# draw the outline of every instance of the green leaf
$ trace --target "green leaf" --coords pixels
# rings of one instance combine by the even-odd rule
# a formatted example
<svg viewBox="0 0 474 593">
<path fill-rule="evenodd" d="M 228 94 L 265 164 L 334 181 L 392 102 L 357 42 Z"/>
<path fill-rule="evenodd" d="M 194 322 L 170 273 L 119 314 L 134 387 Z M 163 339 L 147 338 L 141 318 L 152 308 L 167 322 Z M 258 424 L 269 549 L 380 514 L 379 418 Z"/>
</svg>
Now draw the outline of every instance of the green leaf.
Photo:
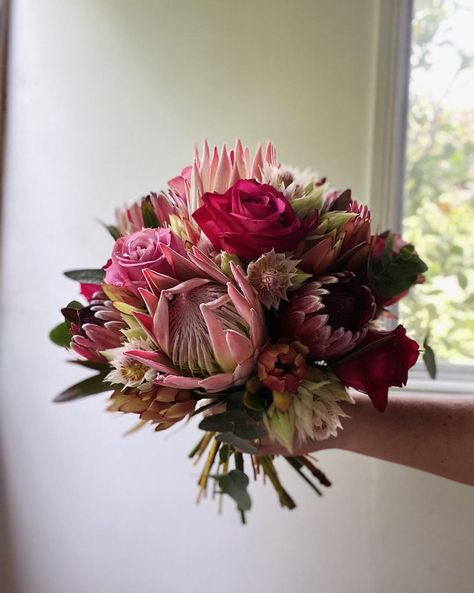
<svg viewBox="0 0 474 593">
<path fill-rule="evenodd" d="M 85 307 L 79 302 L 77 301 L 71 301 L 65 308 L 61 309 L 61 312 L 70 327 L 70 323 L 78 323 L 79 319 L 78 311 L 79 311 Z"/>
<path fill-rule="evenodd" d="M 221 464 L 227 463 L 229 460 L 232 453 L 233 452 L 231 448 L 228 444 L 224 444 L 219 450 L 219 456 Z"/>
<path fill-rule="evenodd" d="M 117 241 L 121 236 L 121 234 L 118 228 L 114 225 L 109 225 L 102 223 L 103 225 L 115 241 Z"/>
<path fill-rule="evenodd" d="M 437 375 L 437 367 L 435 354 L 428 342 L 429 338 L 429 333 L 425 338 L 423 342 L 423 346 L 424 350 L 422 358 L 428 373 L 431 378 L 435 379 Z"/>
<path fill-rule="evenodd" d="M 267 405 L 266 397 L 260 393 L 253 393 L 249 391 L 246 391 L 243 401 L 244 405 L 251 410 L 262 412 L 266 409 Z"/>
<path fill-rule="evenodd" d="M 386 298 L 390 298 L 399 295 L 415 284 L 419 275 L 427 271 L 427 266 L 416 253 L 413 244 L 405 244 L 396 255 L 389 255 L 387 248 L 391 238 L 392 233 L 387 240 L 383 256 L 380 261 L 374 261 L 370 256 L 368 267 L 368 277 L 369 285 L 377 295 Z"/>
<path fill-rule="evenodd" d="M 458 285 L 459 283 L 460 288 L 464 290 L 467 288 L 468 284 L 468 280 L 465 274 L 461 272 L 460 271 L 457 275 Z"/>
<path fill-rule="evenodd" d="M 105 370 L 95 375 L 88 378 L 70 387 L 58 395 L 53 401 L 59 403 L 70 401 L 91 395 L 107 391 L 112 391 L 113 387 L 108 383 L 104 381 L 107 371 Z"/>
<path fill-rule="evenodd" d="M 70 324 L 64 321 L 52 329 L 49 335 L 52 342 L 61 347 L 69 347 L 71 339 L 69 331 Z"/>
<path fill-rule="evenodd" d="M 249 422 L 244 424 L 236 424 L 235 428 L 233 432 L 236 436 L 245 439 L 254 439 L 263 437 L 267 435 L 267 431 L 262 423 Z"/>
<path fill-rule="evenodd" d="M 219 414 L 208 416 L 200 422 L 199 427 L 202 430 L 216 432 L 233 432 L 236 423 L 244 422 L 246 420 L 247 416 L 244 411 L 238 410 L 230 410 Z"/>
<path fill-rule="evenodd" d="M 246 440 L 237 436 L 231 432 L 225 432 L 216 436 L 216 440 L 220 442 L 232 445 L 244 453 L 252 454 L 256 454 L 258 451 L 258 449 Z"/>
<path fill-rule="evenodd" d="M 109 367 L 107 363 L 104 363 L 86 360 L 82 360 L 76 359 L 78 360 L 68 360 L 67 363 L 74 364 L 82 366 L 86 368 L 95 370 L 108 373 Z"/>
<path fill-rule="evenodd" d="M 148 198 L 143 199 L 141 205 L 141 209 L 145 228 L 158 228 L 160 225 L 152 205 Z"/>
<path fill-rule="evenodd" d="M 247 490 L 249 483 L 249 478 L 244 472 L 235 469 L 221 476 L 217 476 L 216 479 L 222 492 L 231 496 L 237 504 L 239 510 L 243 512 L 251 509 L 251 500 Z"/>
<path fill-rule="evenodd" d="M 105 271 L 102 269 L 84 269 L 80 270 L 73 270 L 64 272 L 65 276 L 73 280 L 83 283 L 102 284 L 105 278 Z"/>
</svg>

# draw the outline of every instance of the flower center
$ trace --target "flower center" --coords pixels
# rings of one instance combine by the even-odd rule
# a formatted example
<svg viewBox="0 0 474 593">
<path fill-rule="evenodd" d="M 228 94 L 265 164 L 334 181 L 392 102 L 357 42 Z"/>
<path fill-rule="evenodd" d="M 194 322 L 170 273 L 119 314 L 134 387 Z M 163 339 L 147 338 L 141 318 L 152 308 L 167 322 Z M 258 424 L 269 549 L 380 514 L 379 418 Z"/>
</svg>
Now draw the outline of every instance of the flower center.
<svg viewBox="0 0 474 593">
<path fill-rule="evenodd" d="M 124 378 L 129 382 L 136 382 L 141 381 L 148 370 L 148 367 L 147 367 L 141 363 L 130 358 L 126 358 L 123 362 L 121 369 L 121 372 Z"/>
</svg>

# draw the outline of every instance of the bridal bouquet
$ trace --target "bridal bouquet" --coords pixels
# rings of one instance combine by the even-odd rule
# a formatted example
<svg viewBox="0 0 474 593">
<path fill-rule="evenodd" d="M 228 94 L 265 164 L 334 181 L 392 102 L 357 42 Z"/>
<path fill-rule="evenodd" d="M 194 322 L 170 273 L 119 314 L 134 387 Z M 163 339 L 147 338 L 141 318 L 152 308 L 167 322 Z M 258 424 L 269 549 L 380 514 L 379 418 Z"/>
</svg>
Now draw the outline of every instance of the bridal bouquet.
<svg viewBox="0 0 474 593">
<path fill-rule="evenodd" d="M 116 210 L 116 224 L 107 227 L 115 242 L 103 268 L 68 271 L 65 276 L 80 282 L 80 291 L 87 303 L 72 301 L 62 311 L 65 321 L 51 331 L 51 339 L 79 357 L 72 361 L 97 373 L 60 394 L 55 401 L 64 401 L 111 390 L 109 410 L 138 416 L 138 427 L 149 423 L 160 431 L 201 413 L 199 428 L 205 432 L 190 456 L 205 463 L 199 482 L 199 498 L 210 489 L 216 494 L 230 494 L 244 518 L 251 505 L 246 468 L 273 484 L 282 505 L 293 509 L 295 504 L 280 482 L 272 455 L 259 455 L 260 442 L 275 443 L 287 453 L 281 457 L 317 491 L 331 484 L 310 456 L 295 454 L 306 442 L 335 437 L 349 406 L 353 402 L 348 387 L 365 393 L 381 413 L 386 408 L 389 386 L 403 386 L 419 354 L 418 344 L 407 336 L 403 325 L 384 330 L 383 318 L 394 319 L 386 308 L 406 295 L 411 286 L 422 281 L 426 267 L 413 248 L 393 232 L 372 233 L 369 209 L 353 199 L 350 191 L 331 190 L 324 177 L 280 164 L 272 143 L 258 149 L 253 158 L 239 140 L 233 150 L 210 148 L 207 142 L 191 163 L 159 193 L 151 193 L 129 207 Z"/>
</svg>

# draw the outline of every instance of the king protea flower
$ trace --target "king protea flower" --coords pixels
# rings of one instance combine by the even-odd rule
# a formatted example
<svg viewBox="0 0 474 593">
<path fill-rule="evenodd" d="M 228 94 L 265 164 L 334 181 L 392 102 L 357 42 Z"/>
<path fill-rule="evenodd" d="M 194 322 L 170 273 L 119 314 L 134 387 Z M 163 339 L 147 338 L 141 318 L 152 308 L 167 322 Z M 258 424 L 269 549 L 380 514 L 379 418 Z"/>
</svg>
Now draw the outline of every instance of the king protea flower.
<svg viewBox="0 0 474 593">
<path fill-rule="evenodd" d="M 70 319 L 72 332 L 71 348 L 74 352 L 90 361 L 99 362 L 108 362 L 102 351 L 119 347 L 125 338 L 122 332 L 127 326 L 118 311 L 101 289 L 93 294 L 89 305 L 78 310 L 68 310 L 75 317 Z"/>
<path fill-rule="evenodd" d="M 293 294 L 291 299 L 282 312 L 281 321 L 282 335 L 292 340 L 297 340 L 308 347 L 311 357 L 317 360 L 325 360 L 343 355 L 353 349 L 366 335 L 370 321 L 374 318 L 376 311 L 375 300 L 369 288 L 359 283 L 353 273 L 345 272 L 321 277 L 305 285 Z"/>
<path fill-rule="evenodd" d="M 153 352 L 137 349 L 129 350 L 126 355 L 158 371 L 155 383 L 178 389 L 202 389 L 209 392 L 218 392 L 244 383 L 254 371 L 257 357 L 266 337 L 264 318 L 260 302 L 240 267 L 230 263 L 232 275 L 231 281 L 212 260 L 196 248 L 186 257 L 163 245 L 163 252 L 173 271 L 173 278 L 147 269 L 144 273 L 149 288 L 140 291 L 149 313 L 134 312 L 136 317 L 156 348 Z"/>
</svg>

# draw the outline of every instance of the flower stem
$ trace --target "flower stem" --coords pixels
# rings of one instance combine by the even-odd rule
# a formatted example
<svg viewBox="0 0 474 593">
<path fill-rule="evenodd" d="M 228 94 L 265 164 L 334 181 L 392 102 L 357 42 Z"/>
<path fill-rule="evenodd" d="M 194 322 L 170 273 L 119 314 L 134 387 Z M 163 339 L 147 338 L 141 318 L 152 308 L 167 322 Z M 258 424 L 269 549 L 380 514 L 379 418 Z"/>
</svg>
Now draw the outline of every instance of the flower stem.
<svg viewBox="0 0 474 593">
<path fill-rule="evenodd" d="M 281 483 L 279 479 L 278 475 L 274 466 L 272 458 L 268 456 L 261 456 L 260 459 L 260 463 L 264 471 L 265 475 L 267 475 L 275 489 L 278 495 L 281 506 L 286 507 L 290 509 L 293 509 L 297 506 L 293 500 L 284 488 Z"/>
<path fill-rule="evenodd" d="M 203 494 L 206 490 L 210 472 L 217 455 L 217 453 L 221 444 L 220 442 L 214 439 L 203 471 L 200 478 L 199 483 L 199 491 L 197 500 L 198 504 Z"/>
<path fill-rule="evenodd" d="M 301 469 L 302 465 L 295 459 L 291 457 L 284 457 L 285 459 L 290 465 L 306 482 L 319 496 L 322 496 L 322 493 L 310 479 L 303 473 Z"/>
</svg>

